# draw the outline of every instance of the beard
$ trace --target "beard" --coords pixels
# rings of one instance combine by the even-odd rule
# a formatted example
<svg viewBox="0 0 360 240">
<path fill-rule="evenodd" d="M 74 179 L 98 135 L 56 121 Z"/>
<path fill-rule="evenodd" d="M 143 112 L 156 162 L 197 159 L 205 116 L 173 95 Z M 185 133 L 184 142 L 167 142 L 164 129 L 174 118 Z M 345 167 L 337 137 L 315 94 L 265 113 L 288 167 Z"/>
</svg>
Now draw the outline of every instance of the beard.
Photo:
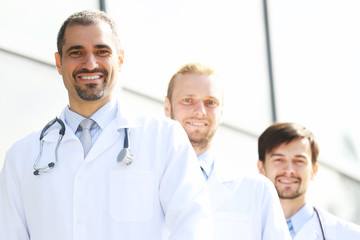
<svg viewBox="0 0 360 240">
<path fill-rule="evenodd" d="M 287 187 L 282 189 L 275 184 L 275 187 L 277 191 L 278 195 L 280 199 L 295 199 L 299 197 L 305 193 L 300 190 L 301 184 L 301 178 L 297 177 L 293 177 L 296 178 L 298 181 L 298 185 L 296 189 L 294 190 L 291 189 L 291 187 Z M 278 176 L 275 180 L 276 183 L 277 178 L 282 176 Z"/>
<path fill-rule="evenodd" d="M 193 147 L 194 146 L 203 147 L 207 146 L 212 139 L 215 133 L 215 131 L 210 131 L 206 133 L 195 132 L 191 133 L 188 133 L 188 137 Z"/>
<path fill-rule="evenodd" d="M 92 70 L 82 69 L 76 71 L 72 74 L 75 83 L 74 87 L 77 92 L 78 96 L 82 99 L 88 101 L 95 101 L 100 99 L 104 96 L 106 88 L 107 88 L 107 82 L 108 72 L 103 69 L 97 68 Z M 85 84 L 85 88 L 82 88 L 78 83 L 77 85 L 76 75 L 81 74 L 83 73 L 102 73 L 104 77 L 104 81 L 102 87 L 98 89 L 98 84 L 93 83 Z"/>
<path fill-rule="evenodd" d="M 188 136 L 189 140 L 193 147 L 206 147 L 211 142 L 214 135 L 215 135 L 216 129 L 210 129 L 208 132 L 204 133 L 200 131 L 188 132 L 185 127 L 183 127 L 186 132 Z M 170 115 L 171 119 L 175 120 L 175 117 L 173 113 L 174 112 L 172 106 L 171 107 Z"/>
</svg>

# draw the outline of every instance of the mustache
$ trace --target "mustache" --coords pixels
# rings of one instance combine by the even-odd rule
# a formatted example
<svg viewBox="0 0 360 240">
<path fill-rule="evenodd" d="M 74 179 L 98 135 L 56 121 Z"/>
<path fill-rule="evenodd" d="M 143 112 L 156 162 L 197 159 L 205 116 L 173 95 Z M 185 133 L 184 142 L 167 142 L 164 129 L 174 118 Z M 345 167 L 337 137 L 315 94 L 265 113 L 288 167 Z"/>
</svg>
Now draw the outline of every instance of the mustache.
<svg viewBox="0 0 360 240">
<path fill-rule="evenodd" d="M 285 177 L 286 177 L 298 180 L 299 181 L 301 181 L 301 178 L 297 176 L 291 176 L 289 177 L 283 174 L 281 175 L 277 175 L 275 178 L 275 180 L 278 180 L 278 178 Z"/>
<path fill-rule="evenodd" d="M 83 73 L 87 74 L 96 73 L 102 73 L 106 78 L 108 74 L 108 73 L 105 69 L 97 68 L 96 68 L 92 70 L 89 70 L 84 68 L 73 72 L 73 78 L 77 77 L 75 76 L 79 74 L 85 74 Z"/>
</svg>

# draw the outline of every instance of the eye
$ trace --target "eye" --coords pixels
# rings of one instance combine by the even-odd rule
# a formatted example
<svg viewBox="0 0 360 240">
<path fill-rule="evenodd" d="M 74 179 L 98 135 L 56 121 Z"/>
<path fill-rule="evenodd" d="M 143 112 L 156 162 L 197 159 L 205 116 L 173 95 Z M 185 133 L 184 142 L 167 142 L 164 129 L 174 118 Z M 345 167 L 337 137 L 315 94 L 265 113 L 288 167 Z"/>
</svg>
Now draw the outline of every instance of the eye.
<svg viewBox="0 0 360 240">
<path fill-rule="evenodd" d="M 104 56 L 102 57 L 106 56 L 109 56 L 111 53 L 111 51 L 107 49 L 100 49 L 98 50 L 97 50 L 96 54 L 99 56 Z"/>
<path fill-rule="evenodd" d="M 278 158 L 274 158 L 273 157 L 272 162 L 276 164 L 280 164 L 284 162 L 284 159 L 282 158 L 276 157 Z"/>
<path fill-rule="evenodd" d="M 75 50 L 76 51 L 71 51 L 69 54 L 70 56 L 75 57 L 79 57 L 81 55 L 81 51 Z"/>
<path fill-rule="evenodd" d="M 211 107 L 217 107 L 219 105 L 218 101 L 214 100 L 208 100 L 206 101 L 206 105 L 207 105 Z"/>
<path fill-rule="evenodd" d="M 295 163 L 298 165 L 302 165 L 306 164 L 306 161 L 302 159 L 295 159 Z"/>
<path fill-rule="evenodd" d="M 184 101 L 182 102 L 187 103 L 191 103 L 193 101 L 191 99 L 187 98 L 182 100 Z"/>
</svg>

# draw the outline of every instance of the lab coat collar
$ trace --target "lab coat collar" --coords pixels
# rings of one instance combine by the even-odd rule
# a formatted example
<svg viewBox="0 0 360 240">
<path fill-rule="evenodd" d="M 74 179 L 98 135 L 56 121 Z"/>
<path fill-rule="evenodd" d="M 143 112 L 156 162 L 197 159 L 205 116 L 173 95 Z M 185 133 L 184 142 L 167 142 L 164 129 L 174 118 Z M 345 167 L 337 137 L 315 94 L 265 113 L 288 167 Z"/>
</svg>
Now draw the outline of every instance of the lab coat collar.
<svg viewBox="0 0 360 240">
<path fill-rule="evenodd" d="M 141 127 L 142 124 L 140 122 L 137 118 L 129 115 L 127 116 L 123 113 L 121 111 L 120 103 L 118 103 L 118 107 L 117 114 L 116 118 L 114 119 L 114 123 L 108 125 L 112 125 L 120 134 L 121 129 L 126 128 L 130 128 L 128 129 L 134 128 Z M 48 129 L 43 139 L 44 141 L 49 142 L 57 142 L 59 138 L 59 133 L 60 127 L 58 123 L 56 123 Z M 62 120 L 64 122 L 65 126 L 65 134 L 62 141 L 65 142 L 65 141 L 77 138 L 74 133 L 70 130 L 70 127 L 66 125 L 65 120 L 65 107 L 58 118 Z M 39 135 L 40 137 L 40 132 Z"/>
<path fill-rule="evenodd" d="M 115 119 L 115 125 L 118 129 L 118 131 L 122 129 L 123 128 L 130 128 L 128 129 L 140 127 L 142 125 L 136 117 L 129 115 L 131 114 L 126 114 L 121 111 L 122 108 L 120 102 L 118 102 L 117 107 L 118 105 L 117 115 Z"/>
</svg>

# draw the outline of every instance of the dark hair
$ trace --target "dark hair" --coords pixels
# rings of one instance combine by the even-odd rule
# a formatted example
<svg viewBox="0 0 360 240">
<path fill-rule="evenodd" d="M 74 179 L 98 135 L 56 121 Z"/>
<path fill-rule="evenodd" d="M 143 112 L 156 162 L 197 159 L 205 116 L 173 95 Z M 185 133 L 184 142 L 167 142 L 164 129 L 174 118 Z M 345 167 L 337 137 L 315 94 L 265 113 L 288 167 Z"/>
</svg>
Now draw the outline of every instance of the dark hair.
<svg viewBox="0 0 360 240">
<path fill-rule="evenodd" d="M 61 58 L 62 56 L 62 49 L 65 43 L 64 34 L 65 36 L 65 31 L 68 26 L 77 25 L 75 24 L 87 26 L 93 24 L 98 23 L 100 20 L 105 22 L 108 23 L 112 30 L 116 46 L 118 51 L 121 49 L 119 36 L 118 33 L 114 20 L 109 17 L 106 13 L 98 10 L 83 10 L 85 11 L 78 12 L 73 14 L 65 20 L 60 29 L 58 33 L 57 40 L 57 49 L 60 55 Z"/>
<path fill-rule="evenodd" d="M 319 147 L 317 142 L 313 134 L 307 129 L 303 126 L 299 124 L 293 123 L 274 123 L 263 132 L 260 136 L 258 140 L 258 153 L 259 159 L 264 163 L 266 154 L 270 152 L 275 148 L 279 146 L 284 143 L 289 143 L 294 140 L 301 139 L 305 138 L 309 140 L 311 148 L 311 152 L 312 164 L 316 164 L 319 152 Z"/>
</svg>

